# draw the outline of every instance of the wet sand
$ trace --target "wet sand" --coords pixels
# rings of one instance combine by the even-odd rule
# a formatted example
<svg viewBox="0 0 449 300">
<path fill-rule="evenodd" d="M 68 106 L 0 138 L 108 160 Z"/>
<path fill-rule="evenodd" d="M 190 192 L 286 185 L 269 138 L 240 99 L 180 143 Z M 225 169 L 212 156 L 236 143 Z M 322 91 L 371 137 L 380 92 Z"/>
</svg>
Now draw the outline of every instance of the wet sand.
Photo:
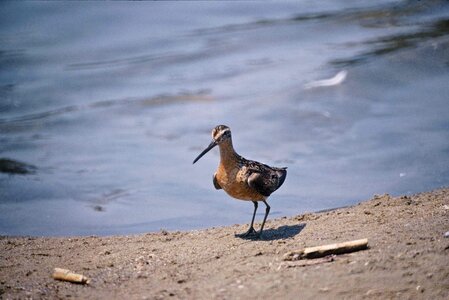
<svg viewBox="0 0 449 300">
<path fill-rule="evenodd" d="M 247 228 L 247 224 L 185 232 L 162 232 L 131 236 L 53 238 L 0 237 L 0 298 L 7 299 L 23 298 L 130 299 L 160 299 L 164 298 L 201 299 L 276 299 L 355 298 L 382 299 L 389 298 L 412 299 L 449 299 L 449 239 L 443 236 L 449 229 L 449 188 L 410 196 L 391 197 L 387 195 L 377 196 L 356 206 L 329 211 L 268 220 L 263 240 L 247 240 L 234 237 L 234 233 L 244 232 Z M 295 249 L 357 239 L 368 238 L 369 249 L 337 256 L 332 259 L 314 260 L 283 261 L 284 254 Z M 53 280 L 51 275 L 55 267 L 66 268 L 90 277 L 88 286 Z"/>
</svg>

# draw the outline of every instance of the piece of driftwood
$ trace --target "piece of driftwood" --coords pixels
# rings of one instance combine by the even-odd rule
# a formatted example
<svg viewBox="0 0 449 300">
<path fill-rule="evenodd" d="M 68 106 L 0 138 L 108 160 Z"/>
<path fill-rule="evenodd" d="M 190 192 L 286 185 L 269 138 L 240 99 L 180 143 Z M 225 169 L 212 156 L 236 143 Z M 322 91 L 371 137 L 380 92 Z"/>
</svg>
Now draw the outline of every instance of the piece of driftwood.
<svg viewBox="0 0 449 300">
<path fill-rule="evenodd" d="M 283 259 L 289 261 L 302 259 L 309 258 L 317 258 L 333 254 L 340 254 L 352 252 L 360 250 L 366 249 L 368 245 L 368 239 L 360 239 L 346 242 L 324 245 L 323 246 L 309 247 L 302 249 L 289 252 L 285 254 Z"/>
<path fill-rule="evenodd" d="M 85 284 L 89 283 L 89 279 L 85 276 L 80 274 L 73 273 L 72 271 L 66 269 L 58 268 L 54 268 L 53 278 L 57 280 L 66 281 L 74 283 Z"/>
</svg>

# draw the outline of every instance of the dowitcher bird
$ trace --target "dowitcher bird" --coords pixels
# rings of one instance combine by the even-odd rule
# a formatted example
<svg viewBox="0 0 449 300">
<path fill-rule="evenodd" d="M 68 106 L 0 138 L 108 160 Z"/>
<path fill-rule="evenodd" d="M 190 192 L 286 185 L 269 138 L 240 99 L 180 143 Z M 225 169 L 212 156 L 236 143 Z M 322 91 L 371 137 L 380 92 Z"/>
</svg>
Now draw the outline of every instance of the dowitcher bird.
<svg viewBox="0 0 449 300">
<path fill-rule="evenodd" d="M 248 236 L 260 237 L 268 215 L 270 211 L 270 207 L 266 201 L 268 197 L 282 185 L 286 177 L 287 173 L 286 167 L 282 168 L 271 167 L 259 162 L 248 160 L 236 153 L 233 147 L 230 128 L 224 125 L 218 125 L 212 131 L 212 141 L 209 145 L 193 162 L 197 162 L 200 158 L 213 148 L 218 145 L 220 152 L 220 162 L 217 170 L 213 176 L 213 182 L 214 186 L 217 190 L 222 189 L 230 196 L 241 200 L 252 201 L 254 205 L 254 211 L 249 229 L 244 233 L 235 235 L 239 237 L 250 237 Z M 258 206 L 258 201 L 262 201 L 266 206 L 265 215 L 259 232 L 256 232 L 253 226 L 256 213 Z"/>
</svg>

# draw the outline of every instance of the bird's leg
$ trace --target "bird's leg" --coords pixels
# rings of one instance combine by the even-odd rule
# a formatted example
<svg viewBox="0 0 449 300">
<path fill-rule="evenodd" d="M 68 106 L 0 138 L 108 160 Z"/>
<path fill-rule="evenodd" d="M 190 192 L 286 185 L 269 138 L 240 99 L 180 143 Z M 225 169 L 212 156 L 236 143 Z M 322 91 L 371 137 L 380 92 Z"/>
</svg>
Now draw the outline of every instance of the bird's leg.
<svg viewBox="0 0 449 300">
<path fill-rule="evenodd" d="M 258 234 L 258 236 L 261 236 L 263 229 L 264 226 L 268 215 L 270 211 L 270 207 L 264 199 L 263 201 L 266 206 L 266 212 L 261 226 L 260 230 Z"/>
<path fill-rule="evenodd" d="M 247 236 L 256 234 L 256 232 L 253 226 L 258 205 L 257 201 L 252 201 L 254 205 L 254 210 L 250 226 L 247 232 L 240 234 L 235 234 L 236 237 L 247 237 Z"/>
</svg>

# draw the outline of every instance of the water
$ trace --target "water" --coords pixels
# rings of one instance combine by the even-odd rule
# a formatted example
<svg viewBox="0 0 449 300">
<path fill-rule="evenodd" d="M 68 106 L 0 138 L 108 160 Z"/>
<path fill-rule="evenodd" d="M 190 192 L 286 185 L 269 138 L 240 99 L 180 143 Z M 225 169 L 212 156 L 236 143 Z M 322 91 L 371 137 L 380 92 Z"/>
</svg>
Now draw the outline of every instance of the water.
<svg viewBox="0 0 449 300">
<path fill-rule="evenodd" d="M 212 186 L 212 175 L 218 163 L 218 150 L 214 150 L 192 166 L 192 160 L 210 143 L 210 129 L 224 123 L 232 128 L 235 148 L 243 156 L 277 166 L 289 166 L 286 183 L 270 198 L 272 218 L 354 204 L 377 193 L 403 194 L 424 191 L 447 185 L 449 181 L 449 6 L 446 1 L 333 1 L 260 2 L 248 2 L 64 3 L 4 2 L 0 4 L 0 175 L 0 235 L 82 235 L 129 234 L 167 229 L 180 230 L 249 222 L 252 210 L 251 203 L 233 200 Z M 306 89 L 307 83 L 332 77 L 344 70 L 347 78 L 339 85 Z"/>
</svg>

